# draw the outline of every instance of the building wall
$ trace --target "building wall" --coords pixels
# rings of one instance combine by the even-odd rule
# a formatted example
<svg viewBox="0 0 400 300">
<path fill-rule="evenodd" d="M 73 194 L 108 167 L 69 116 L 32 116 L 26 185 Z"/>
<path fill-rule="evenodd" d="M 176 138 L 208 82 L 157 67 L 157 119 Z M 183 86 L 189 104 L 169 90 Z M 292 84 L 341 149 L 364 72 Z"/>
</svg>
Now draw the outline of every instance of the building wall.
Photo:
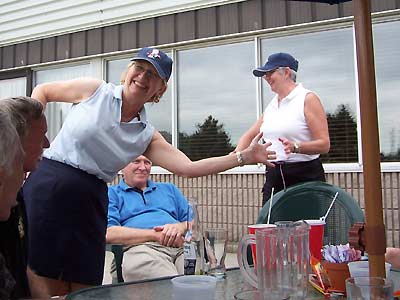
<svg viewBox="0 0 400 300">
<path fill-rule="evenodd" d="M 82 58 L 95 55 L 106 54 L 123 51 L 130 51 L 144 46 L 157 45 L 164 45 L 213 37 L 224 36 L 266 29 L 283 30 L 278 27 L 352 16 L 352 3 L 348 2 L 337 5 L 292 1 L 270 0 L 249 0 L 242 2 L 232 1 L 228 4 L 161 15 L 154 17 L 144 17 L 140 19 L 102 27 L 87 29 L 82 25 L 82 30 L 53 36 L 45 38 L 37 38 L 33 40 L 7 45 L 0 48 L 0 70 L 26 66 L 74 58 Z M 400 9 L 400 2 L 393 0 L 372 0 L 372 11 L 375 12 L 396 9 Z M 28 10 L 21 10 L 18 17 L 21 18 Z M 154 4 L 163 0 L 152 0 Z M 0 34 L 0 45 L 4 44 Z M 7 42 L 7 37 L 3 36 L 4 42 Z M 4 25 L 10 23 L 5 21 Z M 28 21 L 30 17 L 25 17 Z"/>
<path fill-rule="evenodd" d="M 256 222 L 262 201 L 261 190 L 265 179 L 264 174 L 222 174 L 212 175 L 196 178 L 185 178 L 170 174 L 153 174 L 151 180 L 162 182 L 171 182 L 178 186 L 186 197 L 192 197 L 197 200 L 199 207 L 199 213 L 203 228 L 210 226 L 221 226 L 229 229 L 229 242 L 234 246 L 243 235 L 247 233 L 247 225 Z M 382 174 L 382 194 L 384 213 L 384 221 L 386 228 L 387 246 L 400 247 L 399 209 L 400 201 L 400 172 L 387 172 Z M 363 174 L 358 172 L 337 173 L 327 173 L 327 182 L 339 186 L 354 197 L 365 213 Z M 118 183 L 120 175 L 113 182 Z"/>
<path fill-rule="evenodd" d="M 48 0 L 22 1 L 16 0 L 9 0 L 0 2 L 0 45 L 12 44 L 23 41 L 34 40 L 40 38 L 74 32 L 97 27 L 101 27 L 136 20 L 196 9 L 227 3 L 237 2 L 242 0 L 229 1 L 225 0 L 176 0 L 172 1 L 154 0 L 80 0 L 70 1 Z"/>
</svg>

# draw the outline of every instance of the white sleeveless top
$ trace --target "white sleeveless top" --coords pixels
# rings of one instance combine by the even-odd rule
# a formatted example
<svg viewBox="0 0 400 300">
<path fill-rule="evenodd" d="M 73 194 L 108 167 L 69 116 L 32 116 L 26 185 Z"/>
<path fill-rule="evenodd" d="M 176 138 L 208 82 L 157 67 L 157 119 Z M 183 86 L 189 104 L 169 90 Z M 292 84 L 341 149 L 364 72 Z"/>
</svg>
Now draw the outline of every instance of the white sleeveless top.
<svg viewBox="0 0 400 300">
<path fill-rule="evenodd" d="M 60 131 L 50 146 L 44 153 L 44 157 L 61 162 L 95 175 L 106 182 L 112 181 L 116 174 L 131 161 L 146 150 L 154 133 L 154 127 L 147 122 L 145 108 L 140 112 L 140 120 L 135 118 L 129 122 L 121 122 L 122 92 L 123 87 L 103 82 L 92 96 L 78 104 L 73 105 Z"/>
<path fill-rule="evenodd" d="M 300 154 L 293 153 L 286 155 L 283 149 L 283 145 L 278 139 L 283 137 L 298 143 L 311 141 L 312 137 L 304 116 L 304 106 L 305 96 L 311 91 L 306 89 L 299 83 L 291 92 L 288 96 L 282 99 L 279 108 L 278 105 L 278 96 L 276 95 L 268 105 L 265 110 L 263 118 L 263 122 L 259 131 L 263 132 L 263 137 L 265 141 L 271 141 L 272 145 L 268 149 L 276 151 L 277 157 L 276 161 L 292 162 L 309 161 L 318 158 L 319 154 L 314 155 Z"/>
</svg>

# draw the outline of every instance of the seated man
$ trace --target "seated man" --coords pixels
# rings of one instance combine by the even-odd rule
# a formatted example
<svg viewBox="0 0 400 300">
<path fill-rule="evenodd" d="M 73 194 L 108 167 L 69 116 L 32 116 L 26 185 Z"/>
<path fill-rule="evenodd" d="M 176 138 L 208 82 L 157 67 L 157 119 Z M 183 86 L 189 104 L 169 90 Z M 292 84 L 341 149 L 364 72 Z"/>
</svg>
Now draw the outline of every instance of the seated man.
<svg viewBox="0 0 400 300">
<path fill-rule="evenodd" d="M 124 244 L 124 255 L 122 267 L 124 281 L 130 281 L 183 274 L 183 244 L 188 218 L 188 210 L 189 204 L 177 187 L 169 183 L 156 183 L 150 180 L 151 161 L 144 156 L 140 156 L 123 169 L 123 178 L 118 185 L 109 187 L 108 227 L 106 237 L 107 243 Z"/>
</svg>

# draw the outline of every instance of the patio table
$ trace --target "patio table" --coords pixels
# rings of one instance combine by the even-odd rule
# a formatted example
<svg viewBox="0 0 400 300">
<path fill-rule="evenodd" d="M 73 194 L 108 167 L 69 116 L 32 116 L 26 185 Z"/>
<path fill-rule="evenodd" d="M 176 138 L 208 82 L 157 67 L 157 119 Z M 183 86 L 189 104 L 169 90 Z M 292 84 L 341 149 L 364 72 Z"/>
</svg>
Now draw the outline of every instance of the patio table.
<svg viewBox="0 0 400 300">
<path fill-rule="evenodd" d="M 157 279 L 114 284 L 93 287 L 80 290 L 67 295 L 66 300 L 87 300 L 94 299 L 98 300 L 107 299 L 130 300 L 144 300 L 148 299 L 157 300 L 172 300 L 172 284 L 170 279 L 174 277 L 165 277 Z M 243 280 L 239 268 L 228 269 L 226 278 L 217 282 L 217 288 L 215 300 L 233 300 L 235 294 L 240 291 L 254 289 Z M 319 299 L 323 300 L 325 297 L 310 286 L 309 299 Z M 392 272 L 391 275 L 394 281 L 398 283 L 400 282 L 400 272 Z"/>
</svg>

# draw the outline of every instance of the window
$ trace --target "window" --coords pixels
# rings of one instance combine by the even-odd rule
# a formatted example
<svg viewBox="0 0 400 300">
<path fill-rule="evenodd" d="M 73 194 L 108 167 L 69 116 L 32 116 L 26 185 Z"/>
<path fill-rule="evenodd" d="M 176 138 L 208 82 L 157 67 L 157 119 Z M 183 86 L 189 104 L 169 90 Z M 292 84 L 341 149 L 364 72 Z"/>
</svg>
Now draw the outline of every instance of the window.
<svg viewBox="0 0 400 300">
<path fill-rule="evenodd" d="M 253 36 L 246 40 L 219 40 L 214 44 L 198 44 L 183 48 L 172 48 L 168 54 L 174 53 L 174 70 L 175 78 L 171 77 L 167 91 L 157 104 L 150 103 L 146 104 L 148 119 L 170 143 L 173 143 L 193 160 L 228 154 L 235 147 L 240 137 L 256 120 L 260 111 L 262 111 L 274 96 L 266 82 L 253 76 L 252 69 L 264 63 L 269 55 L 276 52 L 288 52 L 299 60 L 298 82 L 319 95 L 327 115 L 331 141 L 331 149 L 329 154 L 321 156 L 324 163 L 347 163 L 343 168 L 359 166 L 351 163 L 362 163 L 359 153 L 360 136 L 357 130 L 358 117 L 356 59 L 354 45 L 353 27 L 319 31 L 315 26 L 313 32 L 302 33 L 286 31 L 284 35 L 260 36 L 260 50 Z M 374 24 L 374 44 L 377 87 L 380 141 L 382 161 L 389 162 L 400 160 L 400 129 L 396 118 L 398 114 L 397 97 L 400 93 L 398 85 L 400 62 L 397 58 L 398 46 L 400 42 L 400 20 Z M 91 66 L 96 59 L 92 59 L 90 64 L 35 71 L 36 83 L 94 75 Z M 47 110 L 50 140 L 57 133 L 69 109 L 69 105 L 50 104 Z M 128 57 L 107 59 L 105 77 L 108 82 L 119 84 L 121 76 L 132 58 Z M 0 92 L 9 95 L 25 94 L 26 85 L 25 78 L 0 80 Z M 257 91 L 257 79 L 261 85 L 261 96 Z M 255 64 L 257 52 L 261 54 L 259 63 Z M 329 165 L 330 169 L 337 171 L 337 165 Z"/>
<path fill-rule="evenodd" d="M 399 53 L 400 35 L 400 21 L 392 22 L 377 24 L 373 26 L 375 61 L 377 92 L 378 111 L 381 157 L 382 161 L 400 161 L 400 130 L 398 118 L 400 113 L 399 106 L 400 84 L 399 86 L 400 79 L 399 72 L 400 66 L 400 62 L 398 58 Z"/>
<path fill-rule="evenodd" d="M 25 96 L 26 94 L 26 77 L 21 77 L 17 78 L 0 80 L 0 99 L 11 97 L 20 96 Z"/>
<path fill-rule="evenodd" d="M 178 143 L 179 148 L 183 151 L 193 160 L 201 159 L 206 157 L 224 155 L 233 150 L 240 137 L 257 119 L 256 98 L 256 87 L 252 71 L 254 60 L 254 42 L 243 42 L 232 44 L 214 46 L 203 48 L 178 51 L 176 64 L 178 76 L 177 80 L 178 110 L 178 128 L 179 132 Z"/>
<path fill-rule="evenodd" d="M 54 68 L 55 69 L 40 70 L 35 72 L 35 81 L 36 85 L 47 82 L 72 79 L 80 77 L 88 77 L 92 76 L 90 66 L 91 65 L 88 64 L 84 65 Z M 51 143 L 61 128 L 64 121 L 69 111 L 71 104 L 65 103 L 48 103 L 46 107 L 46 115 L 48 126 L 48 131 L 47 135 Z"/>
<path fill-rule="evenodd" d="M 351 28 L 341 29 L 295 35 L 276 38 L 263 39 L 261 43 L 262 63 L 264 63 L 270 54 L 278 52 L 286 52 L 292 54 L 299 62 L 299 69 L 297 73 L 297 82 L 302 83 L 304 87 L 313 91 L 320 97 L 327 115 L 331 142 L 331 148 L 329 153 L 321 156 L 324 163 L 330 162 L 334 163 L 343 162 L 358 162 L 357 117 L 357 103 L 355 65 L 353 42 L 353 33 Z M 274 95 L 270 90 L 269 86 L 263 79 L 263 107 L 265 108 Z"/>
<path fill-rule="evenodd" d="M 146 108 L 147 116 L 149 121 L 164 137 L 169 143 L 172 143 L 172 107 L 171 103 L 172 99 L 172 91 L 171 83 L 173 79 L 172 76 L 169 81 L 169 87 L 165 93 L 161 98 L 159 103 L 150 103 L 146 104 Z M 125 72 L 131 58 L 124 58 L 126 59 L 111 60 L 107 62 L 107 81 L 115 84 L 119 84 L 121 79 L 121 75 Z M 170 52 L 166 54 L 171 55 Z"/>
</svg>

